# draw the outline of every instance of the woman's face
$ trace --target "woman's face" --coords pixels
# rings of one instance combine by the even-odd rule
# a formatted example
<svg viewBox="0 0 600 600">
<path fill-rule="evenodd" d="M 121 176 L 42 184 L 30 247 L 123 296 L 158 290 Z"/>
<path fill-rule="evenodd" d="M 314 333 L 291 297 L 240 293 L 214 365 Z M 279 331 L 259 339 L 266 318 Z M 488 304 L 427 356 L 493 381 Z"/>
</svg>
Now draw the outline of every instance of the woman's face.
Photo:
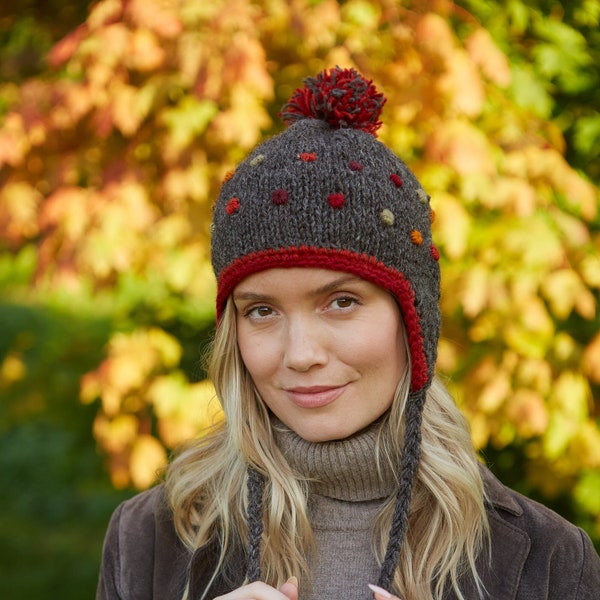
<svg viewBox="0 0 600 600">
<path fill-rule="evenodd" d="M 233 293 L 236 310 L 238 344 L 242 358 L 262 399 L 277 417 L 304 439 L 317 442 L 345 438 L 364 428 L 383 414 L 391 406 L 397 386 L 407 367 L 407 357 L 402 331 L 403 326 L 399 308 L 391 295 L 385 290 L 356 276 L 341 272 L 314 268 L 291 268 L 287 269 L 272 269 L 251 275 L 238 284 Z"/>
</svg>

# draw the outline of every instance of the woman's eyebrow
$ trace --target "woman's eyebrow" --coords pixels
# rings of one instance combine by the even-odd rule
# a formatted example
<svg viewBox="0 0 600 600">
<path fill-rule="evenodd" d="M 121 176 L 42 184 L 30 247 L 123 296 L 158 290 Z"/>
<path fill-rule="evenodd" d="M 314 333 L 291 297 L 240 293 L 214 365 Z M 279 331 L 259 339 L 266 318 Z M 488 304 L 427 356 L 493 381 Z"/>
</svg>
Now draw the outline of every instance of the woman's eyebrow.
<svg viewBox="0 0 600 600">
<path fill-rule="evenodd" d="M 235 291 L 233 294 L 234 303 L 236 301 L 274 301 L 274 296 L 266 294 L 250 291 L 246 291 L 242 290 L 240 291 Z"/>
<path fill-rule="evenodd" d="M 334 291 L 340 287 L 350 283 L 358 282 L 363 281 L 359 277 L 352 275 L 345 275 L 325 284 L 309 292 L 310 295 L 319 295 L 330 292 Z"/>
<path fill-rule="evenodd" d="M 352 275 L 344 275 L 312 290 L 307 291 L 308 296 L 317 296 L 331 292 L 347 284 L 362 281 L 359 277 Z M 271 302 L 275 300 L 275 296 L 252 290 L 241 290 L 234 291 L 233 296 L 234 301 L 260 301 Z"/>
</svg>

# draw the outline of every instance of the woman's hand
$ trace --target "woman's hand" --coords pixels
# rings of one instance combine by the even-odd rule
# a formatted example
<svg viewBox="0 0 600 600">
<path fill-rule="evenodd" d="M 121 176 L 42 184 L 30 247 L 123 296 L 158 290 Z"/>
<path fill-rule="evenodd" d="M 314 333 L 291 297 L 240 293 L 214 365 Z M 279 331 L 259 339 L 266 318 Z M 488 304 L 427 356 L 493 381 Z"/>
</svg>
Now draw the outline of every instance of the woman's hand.
<svg viewBox="0 0 600 600">
<path fill-rule="evenodd" d="M 215 598 L 215 600 L 298 600 L 298 582 L 296 577 L 290 577 L 278 590 L 262 582 L 256 582 L 245 585 L 225 595 Z"/>
<path fill-rule="evenodd" d="M 375 585 L 369 584 L 368 586 L 373 592 L 374 600 L 400 600 L 398 597 L 394 596 L 382 588 Z"/>
</svg>

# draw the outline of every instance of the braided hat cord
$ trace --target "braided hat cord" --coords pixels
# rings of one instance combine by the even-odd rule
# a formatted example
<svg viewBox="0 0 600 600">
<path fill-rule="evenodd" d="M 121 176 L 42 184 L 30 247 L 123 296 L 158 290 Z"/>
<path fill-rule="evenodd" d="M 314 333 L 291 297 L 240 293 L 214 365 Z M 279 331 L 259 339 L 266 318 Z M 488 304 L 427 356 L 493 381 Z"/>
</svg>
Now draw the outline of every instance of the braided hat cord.
<svg viewBox="0 0 600 600">
<path fill-rule="evenodd" d="M 387 590 L 391 590 L 394 572 L 398 564 L 400 551 L 405 537 L 408 521 L 408 516 L 413 484 L 419 461 L 421 445 L 421 433 L 422 407 L 425 395 L 424 390 L 410 396 L 406 411 L 405 440 L 403 452 L 399 486 L 392 521 L 389 540 L 381 570 L 378 585 Z"/>
<path fill-rule="evenodd" d="M 252 468 L 248 468 L 248 535 L 247 570 L 247 578 L 250 583 L 260 579 L 260 545 L 263 528 L 263 504 L 264 478 L 259 472 Z"/>
</svg>

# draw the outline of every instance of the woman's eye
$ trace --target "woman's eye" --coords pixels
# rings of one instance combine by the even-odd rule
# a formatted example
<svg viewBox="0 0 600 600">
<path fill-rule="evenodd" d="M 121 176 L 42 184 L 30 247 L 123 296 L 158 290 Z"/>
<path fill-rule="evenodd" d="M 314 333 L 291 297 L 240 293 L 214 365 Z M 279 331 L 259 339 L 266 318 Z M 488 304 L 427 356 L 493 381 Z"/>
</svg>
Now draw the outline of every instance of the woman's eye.
<svg viewBox="0 0 600 600">
<path fill-rule="evenodd" d="M 245 311 L 244 316 L 252 318 L 261 318 L 270 316 L 273 312 L 271 308 L 266 306 L 256 306 L 249 309 Z"/>
<path fill-rule="evenodd" d="M 356 299 L 351 297 L 342 297 L 334 299 L 333 303 L 336 308 L 346 309 L 351 307 L 356 304 Z"/>
</svg>

